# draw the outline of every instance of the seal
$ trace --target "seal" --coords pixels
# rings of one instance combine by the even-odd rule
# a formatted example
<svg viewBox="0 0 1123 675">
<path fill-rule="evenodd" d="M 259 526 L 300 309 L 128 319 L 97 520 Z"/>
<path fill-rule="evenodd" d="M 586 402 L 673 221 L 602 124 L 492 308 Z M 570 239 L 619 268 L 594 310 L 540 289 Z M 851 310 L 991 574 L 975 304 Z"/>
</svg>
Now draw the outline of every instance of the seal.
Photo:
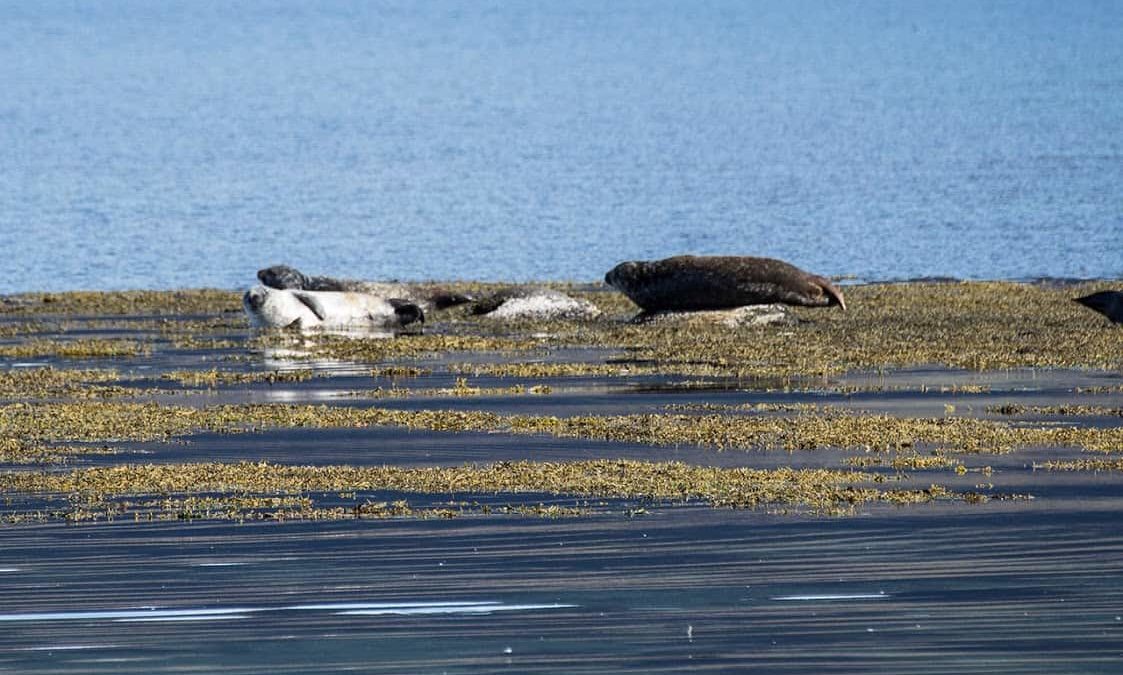
<svg viewBox="0 0 1123 675">
<path fill-rule="evenodd" d="M 1123 324 L 1123 291 L 1102 291 L 1072 299 L 1074 301 L 1107 317 L 1112 323 Z"/>
<path fill-rule="evenodd" d="M 843 294 L 824 277 L 811 274 L 783 261 L 769 258 L 741 256 L 701 256 L 683 255 L 652 261 L 628 261 L 619 264 L 605 275 L 605 282 L 625 294 L 646 312 L 715 310 L 762 304 L 781 304 L 814 307 L 838 306 L 846 310 Z"/>
<path fill-rule="evenodd" d="M 431 289 L 421 298 L 412 297 L 414 292 L 404 285 L 392 283 L 378 283 L 321 276 L 309 276 L 288 265 L 275 265 L 258 270 L 257 277 L 263 285 L 274 289 L 291 290 L 349 292 L 368 293 L 385 297 L 398 297 L 438 310 L 472 302 L 473 297 L 441 289 Z"/>
<path fill-rule="evenodd" d="M 311 291 L 273 288 L 258 284 L 243 294 L 243 307 L 252 326 L 264 328 L 352 328 L 397 329 L 416 323 L 424 323 L 424 311 L 416 304 L 403 299 L 386 298 L 364 293 L 337 291 Z"/>
<path fill-rule="evenodd" d="M 360 282 L 321 276 L 309 276 L 288 265 L 274 265 L 257 271 L 257 277 L 262 284 L 273 289 L 342 292 L 363 292 Z"/>
<path fill-rule="evenodd" d="M 591 319 L 600 315 L 600 310 L 589 301 L 572 297 L 562 292 L 544 288 L 529 287 L 525 288 L 516 287 L 501 290 L 472 302 L 469 309 L 470 313 L 492 319 L 509 320 Z"/>
</svg>

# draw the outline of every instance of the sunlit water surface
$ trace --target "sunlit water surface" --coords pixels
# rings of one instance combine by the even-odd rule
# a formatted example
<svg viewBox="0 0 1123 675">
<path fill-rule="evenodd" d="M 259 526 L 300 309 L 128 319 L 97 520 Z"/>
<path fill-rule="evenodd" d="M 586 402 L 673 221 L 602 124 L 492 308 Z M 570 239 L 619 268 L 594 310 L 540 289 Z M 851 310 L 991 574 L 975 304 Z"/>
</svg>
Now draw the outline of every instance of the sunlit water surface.
<svg viewBox="0 0 1123 675">
<path fill-rule="evenodd" d="M 598 280 L 616 261 L 689 252 L 753 254 L 784 258 L 820 273 L 876 280 L 940 275 L 965 278 L 1122 277 L 1120 190 L 1123 179 L 1123 6 L 1119 2 L 955 1 L 947 3 L 706 2 L 427 3 L 343 0 L 313 3 L 111 0 L 94 3 L 0 3 L 0 142 L 5 154 L 0 166 L 0 291 L 247 286 L 259 267 L 284 261 L 315 273 L 365 278 Z"/>
<path fill-rule="evenodd" d="M 135 522 L 130 515 L 97 524 L 0 524 L 0 673 L 482 673 L 620 673 L 749 671 L 763 673 L 1116 673 L 1123 653 L 1123 473 L 1051 472 L 1034 468 L 1042 461 L 1085 456 L 1078 449 L 1052 447 L 968 458 L 969 472 L 915 471 L 895 485 L 925 488 L 932 483 L 993 495 L 987 503 L 932 503 L 900 507 L 867 505 L 844 517 L 529 494 L 407 494 L 375 490 L 313 495 L 320 506 L 407 499 L 414 508 L 445 508 L 465 501 L 493 506 L 493 514 L 453 518 L 279 522 Z M 433 360 L 421 361 L 437 372 L 393 382 L 417 395 L 388 399 L 371 395 L 390 382 L 348 361 L 302 362 L 319 376 L 299 382 L 235 384 L 217 389 L 176 387 L 161 374 L 184 369 L 208 370 L 227 355 L 229 370 L 273 371 L 275 354 L 248 348 L 246 328 L 230 329 L 231 347 L 182 350 L 157 341 L 151 354 L 116 362 L 126 385 L 162 389 L 145 397 L 179 406 L 254 402 L 474 410 L 541 415 L 665 413 L 670 405 L 822 404 L 884 414 L 999 418 L 992 405 L 1054 406 L 1075 400 L 1108 412 L 1027 420 L 1029 424 L 1119 426 L 1118 373 L 1033 369 L 975 372 L 934 368 L 847 375 L 824 390 L 717 378 L 689 389 L 662 378 L 548 378 L 551 394 L 507 393 L 465 398 L 433 395 L 456 381 Z M 181 441 L 116 443 L 121 453 L 75 459 L 76 466 L 209 461 L 265 461 L 285 465 L 422 466 L 617 458 L 763 468 L 841 467 L 854 450 L 772 451 L 648 445 L 588 439 L 376 427 L 349 429 L 279 429 L 240 434 L 196 433 Z M 580 509 L 584 514 L 555 520 L 502 514 L 504 504 L 541 504 Z M 38 495 L 4 495 L 0 515 L 26 508 L 66 508 L 61 499 L 36 507 Z M 17 361 L 11 367 L 96 367 L 99 363 L 43 358 Z M 507 391 L 518 379 L 481 376 L 472 385 Z M 139 337 L 127 326 L 98 333 L 102 337 Z"/>
</svg>

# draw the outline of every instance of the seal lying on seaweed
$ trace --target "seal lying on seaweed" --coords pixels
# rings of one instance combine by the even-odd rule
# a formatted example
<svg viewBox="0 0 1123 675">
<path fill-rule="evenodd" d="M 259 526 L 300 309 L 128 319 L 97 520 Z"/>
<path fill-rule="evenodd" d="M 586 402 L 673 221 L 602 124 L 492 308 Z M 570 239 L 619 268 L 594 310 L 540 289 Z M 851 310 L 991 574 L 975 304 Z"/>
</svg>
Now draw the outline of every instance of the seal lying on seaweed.
<svg viewBox="0 0 1123 675">
<path fill-rule="evenodd" d="M 521 319 L 591 319 L 600 315 L 600 310 L 588 300 L 572 297 L 562 292 L 546 288 L 529 287 L 504 289 L 483 297 L 470 304 L 470 313 L 500 320 Z"/>
<path fill-rule="evenodd" d="M 288 265 L 274 265 L 257 271 L 257 277 L 262 284 L 271 288 L 285 290 L 323 291 L 370 293 L 390 297 L 400 297 L 420 305 L 425 305 L 431 309 L 439 310 L 471 302 L 473 297 L 440 289 L 430 291 L 420 298 L 411 297 L 413 291 L 404 285 L 393 283 L 380 283 L 337 278 L 325 276 L 309 276 Z"/>
<path fill-rule="evenodd" d="M 750 305 L 781 304 L 815 307 L 838 306 L 845 310 L 845 301 L 841 291 L 823 277 L 811 274 L 783 261 L 768 258 L 741 256 L 700 256 L 684 255 L 653 261 L 630 261 L 621 263 L 605 274 L 605 282 L 624 293 L 647 313 L 665 311 L 693 311 L 725 309 Z"/>
<path fill-rule="evenodd" d="M 386 298 L 364 293 L 337 291 L 313 291 L 277 289 L 259 285 L 248 290 L 243 297 L 243 307 L 252 325 L 267 328 L 357 328 L 398 329 L 411 324 L 424 322 L 424 313 L 417 304 L 396 298 Z"/>
<path fill-rule="evenodd" d="M 376 295 L 402 297 L 427 309 L 440 310 L 460 305 L 469 305 L 469 313 L 497 319 L 554 319 L 565 318 L 576 319 L 593 318 L 601 312 L 591 303 L 582 299 L 576 299 L 555 290 L 531 287 L 514 287 L 500 290 L 478 298 L 440 288 L 427 291 L 398 284 L 359 281 L 320 276 L 308 276 L 288 265 L 275 265 L 257 271 L 257 278 L 266 286 L 277 289 L 324 291 L 341 291 L 371 293 Z M 420 291 L 422 297 L 413 297 Z"/>
</svg>

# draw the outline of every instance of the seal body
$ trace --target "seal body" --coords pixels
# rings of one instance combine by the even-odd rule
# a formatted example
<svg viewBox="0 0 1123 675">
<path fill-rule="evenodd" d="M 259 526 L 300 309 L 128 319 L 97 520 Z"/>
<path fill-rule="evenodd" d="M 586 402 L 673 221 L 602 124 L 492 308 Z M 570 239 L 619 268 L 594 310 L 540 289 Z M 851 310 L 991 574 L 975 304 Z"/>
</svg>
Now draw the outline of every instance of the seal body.
<svg viewBox="0 0 1123 675">
<path fill-rule="evenodd" d="M 324 276 L 309 276 L 288 265 L 275 265 L 258 270 L 257 277 L 264 286 L 281 290 L 327 291 L 364 293 L 387 297 L 402 298 L 419 305 L 423 305 L 430 309 L 440 310 L 474 301 L 472 297 L 439 288 L 426 290 L 412 289 L 405 285 L 396 283 L 383 283 L 343 279 Z M 424 297 L 414 297 L 417 291 L 421 291 Z"/>
<path fill-rule="evenodd" d="M 1123 291 L 1103 291 L 1073 299 L 1074 301 L 1102 314 L 1115 324 L 1123 324 Z"/>
<path fill-rule="evenodd" d="M 292 267 L 285 265 L 276 265 L 262 269 L 257 272 L 257 277 L 262 284 L 271 288 L 287 290 L 328 291 L 351 291 L 358 292 L 362 290 L 358 282 L 319 276 L 308 276 Z"/>
<path fill-rule="evenodd" d="M 352 328 L 397 329 L 411 324 L 424 322 L 424 313 L 418 305 L 405 300 L 389 299 L 364 293 L 332 291 L 312 291 L 280 289 L 259 285 L 248 290 L 243 297 L 243 307 L 252 325 L 264 328 Z"/>
<path fill-rule="evenodd" d="M 503 290 L 474 302 L 471 306 L 471 313 L 498 320 L 511 320 L 590 319 L 597 317 L 600 313 L 599 309 L 589 301 L 572 297 L 559 291 L 542 288 L 516 288 Z"/>
<path fill-rule="evenodd" d="M 691 311 L 725 309 L 744 306 L 776 303 L 814 307 L 838 306 L 846 310 L 843 294 L 825 278 L 808 273 L 786 262 L 769 258 L 741 256 L 698 256 L 684 255 L 653 261 L 631 261 L 620 263 L 606 274 L 604 282 L 625 294 L 646 312 L 667 311 Z"/>
</svg>

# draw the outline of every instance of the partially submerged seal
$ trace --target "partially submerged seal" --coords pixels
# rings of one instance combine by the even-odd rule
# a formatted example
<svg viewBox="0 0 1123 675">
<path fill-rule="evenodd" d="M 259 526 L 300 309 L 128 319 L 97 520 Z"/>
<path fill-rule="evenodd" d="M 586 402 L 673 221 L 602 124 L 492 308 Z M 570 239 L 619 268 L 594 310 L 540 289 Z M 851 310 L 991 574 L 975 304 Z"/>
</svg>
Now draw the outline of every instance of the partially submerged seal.
<svg viewBox="0 0 1123 675">
<path fill-rule="evenodd" d="M 1103 315 L 1116 324 L 1123 324 L 1123 291 L 1102 291 L 1072 299 L 1075 301 Z"/>
<path fill-rule="evenodd" d="M 265 328 L 353 328 L 396 329 L 424 321 L 424 313 L 417 304 L 396 298 L 386 298 L 364 293 L 336 291 L 314 291 L 279 289 L 258 285 L 248 290 L 243 297 L 243 307 L 252 325 Z"/>
<path fill-rule="evenodd" d="M 846 307 L 842 292 L 823 277 L 811 274 L 783 261 L 768 258 L 741 256 L 700 256 L 684 255 L 653 261 L 631 261 L 620 263 L 606 274 L 605 282 L 625 294 L 646 312 L 717 310 L 744 306 L 776 303 L 814 307 L 839 306 L 845 311 Z"/>
</svg>

